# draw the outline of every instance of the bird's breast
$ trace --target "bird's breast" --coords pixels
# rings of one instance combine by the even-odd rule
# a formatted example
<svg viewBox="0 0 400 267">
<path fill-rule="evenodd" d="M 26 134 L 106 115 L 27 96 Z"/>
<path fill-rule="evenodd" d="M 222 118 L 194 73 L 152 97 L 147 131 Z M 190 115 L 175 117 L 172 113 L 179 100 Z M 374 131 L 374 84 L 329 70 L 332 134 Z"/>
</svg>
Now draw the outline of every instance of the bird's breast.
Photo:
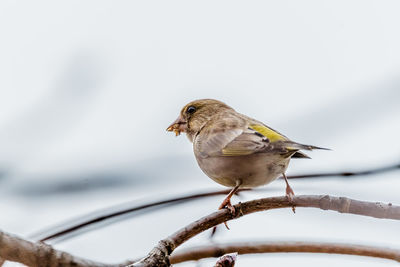
<svg viewBox="0 0 400 267">
<path fill-rule="evenodd" d="M 241 184 L 241 188 L 251 188 L 256 187 L 270 183 L 286 171 L 290 159 L 282 157 L 281 155 L 276 155 L 265 153 L 256 154 L 241 156 L 221 156 L 203 157 L 196 155 L 197 162 L 205 174 L 218 183 L 228 187 L 232 187 L 236 186 L 239 180 Z"/>
</svg>

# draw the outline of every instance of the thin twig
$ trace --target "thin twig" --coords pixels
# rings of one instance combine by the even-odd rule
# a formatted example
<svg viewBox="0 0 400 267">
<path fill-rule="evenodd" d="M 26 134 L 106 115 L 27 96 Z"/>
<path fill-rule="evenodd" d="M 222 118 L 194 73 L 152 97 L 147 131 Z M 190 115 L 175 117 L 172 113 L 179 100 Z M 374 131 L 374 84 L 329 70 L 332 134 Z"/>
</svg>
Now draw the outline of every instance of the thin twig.
<svg viewBox="0 0 400 267">
<path fill-rule="evenodd" d="M 362 245 L 320 242 L 242 242 L 238 243 L 233 243 L 202 246 L 190 248 L 174 252 L 170 257 L 171 264 L 175 264 L 188 261 L 195 261 L 206 258 L 215 257 L 219 257 L 225 254 L 235 252 L 239 254 L 281 253 L 286 253 L 290 252 L 301 253 L 318 253 L 339 254 L 363 256 L 375 257 L 393 260 L 399 262 L 400 262 L 400 250 L 371 246 L 366 246 Z"/>
<path fill-rule="evenodd" d="M 39 238 L 42 242 L 70 234 L 90 225 L 96 224 L 116 217 L 134 213 L 144 209 L 176 204 L 201 198 L 209 197 L 219 195 L 224 195 L 228 194 L 230 190 L 221 190 L 205 193 L 198 193 L 186 196 L 168 199 L 135 206 L 122 209 L 118 208 L 122 205 L 111 208 L 111 209 L 116 211 L 100 215 L 90 219 L 85 220 L 51 234 L 47 234 L 45 237 Z M 322 173 L 298 175 L 287 176 L 288 179 L 298 179 L 322 177 L 344 177 L 368 175 L 382 173 L 400 169 L 400 164 L 395 164 L 389 166 L 355 172 L 342 172 Z M 241 189 L 237 192 L 241 192 L 248 189 Z M 50 230 L 43 230 L 42 232 L 50 232 Z"/>
<path fill-rule="evenodd" d="M 242 203 L 235 205 L 235 217 L 226 209 L 215 212 L 196 221 L 179 230 L 165 239 L 161 240 L 157 246 L 144 258 L 140 261 L 131 265 L 131 267 L 158 266 L 170 266 L 169 256 L 176 248 L 189 239 L 204 231 L 224 222 L 252 213 L 266 210 L 291 207 L 294 205 L 297 207 L 308 207 L 319 208 L 325 210 L 332 210 L 340 212 L 368 216 L 378 218 L 395 219 L 400 221 L 400 206 L 395 206 L 390 203 L 386 204 L 378 202 L 368 202 L 360 201 L 343 197 L 334 197 L 326 195 L 316 196 L 310 196 L 305 195 L 294 197 L 292 203 L 285 197 L 275 197 L 259 199 Z"/>
</svg>

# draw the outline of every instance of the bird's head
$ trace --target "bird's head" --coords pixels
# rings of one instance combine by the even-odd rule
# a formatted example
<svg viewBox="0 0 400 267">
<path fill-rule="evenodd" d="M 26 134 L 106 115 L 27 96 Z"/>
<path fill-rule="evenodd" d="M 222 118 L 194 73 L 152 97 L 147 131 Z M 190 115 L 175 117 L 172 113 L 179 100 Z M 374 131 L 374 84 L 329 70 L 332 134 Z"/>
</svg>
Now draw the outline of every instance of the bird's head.
<svg viewBox="0 0 400 267">
<path fill-rule="evenodd" d="M 204 126 L 207 122 L 211 120 L 213 116 L 224 110 L 233 109 L 221 101 L 210 99 L 199 99 L 201 100 L 196 100 L 189 103 L 183 107 L 178 118 L 167 128 L 167 131 L 173 131 L 178 136 L 182 132 L 186 133 L 189 139 L 192 141 L 194 137 Z"/>
</svg>

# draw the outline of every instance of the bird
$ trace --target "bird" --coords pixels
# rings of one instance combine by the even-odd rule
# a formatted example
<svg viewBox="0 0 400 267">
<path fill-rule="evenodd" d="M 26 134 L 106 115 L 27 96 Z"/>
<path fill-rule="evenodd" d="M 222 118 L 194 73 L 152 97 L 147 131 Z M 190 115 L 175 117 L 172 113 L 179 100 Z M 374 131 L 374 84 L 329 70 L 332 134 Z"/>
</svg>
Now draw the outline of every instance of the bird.
<svg viewBox="0 0 400 267">
<path fill-rule="evenodd" d="M 289 183 L 285 173 L 292 158 L 311 158 L 301 150 L 327 149 L 320 147 L 294 142 L 287 137 L 263 123 L 236 111 L 231 107 L 220 101 L 212 99 L 199 99 L 186 104 L 181 110 L 177 119 L 166 130 L 175 133 L 177 136 L 184 132 L 193 144 L 194 155 L 201 170 L 214 181 L 224 186 L 232 188 L 221 204 L 218 209 L 227 208 L 233 215 L 236 211 L 231 203 L 232 196 L 240 189 L 248 189 L 265 185 L 273 181 L 282 175 L 286 184 L 286 196 L 292 203 L 294 192 Z"/>
</svg>

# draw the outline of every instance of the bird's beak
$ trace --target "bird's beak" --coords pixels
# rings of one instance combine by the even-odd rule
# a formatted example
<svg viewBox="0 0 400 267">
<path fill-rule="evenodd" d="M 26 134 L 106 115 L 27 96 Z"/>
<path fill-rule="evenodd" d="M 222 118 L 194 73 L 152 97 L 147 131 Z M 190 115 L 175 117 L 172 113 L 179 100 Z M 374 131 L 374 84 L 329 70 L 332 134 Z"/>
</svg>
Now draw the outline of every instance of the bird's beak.
<svg viewBox="0 0 400 267">
<path fill-rule="evenodd" d="M 185 132 L 187 129 L 187 122 L 180 116 L 165 130 L 175 132 L 176 136 L 178 136 L 181 132 Z"/>
</svg>

